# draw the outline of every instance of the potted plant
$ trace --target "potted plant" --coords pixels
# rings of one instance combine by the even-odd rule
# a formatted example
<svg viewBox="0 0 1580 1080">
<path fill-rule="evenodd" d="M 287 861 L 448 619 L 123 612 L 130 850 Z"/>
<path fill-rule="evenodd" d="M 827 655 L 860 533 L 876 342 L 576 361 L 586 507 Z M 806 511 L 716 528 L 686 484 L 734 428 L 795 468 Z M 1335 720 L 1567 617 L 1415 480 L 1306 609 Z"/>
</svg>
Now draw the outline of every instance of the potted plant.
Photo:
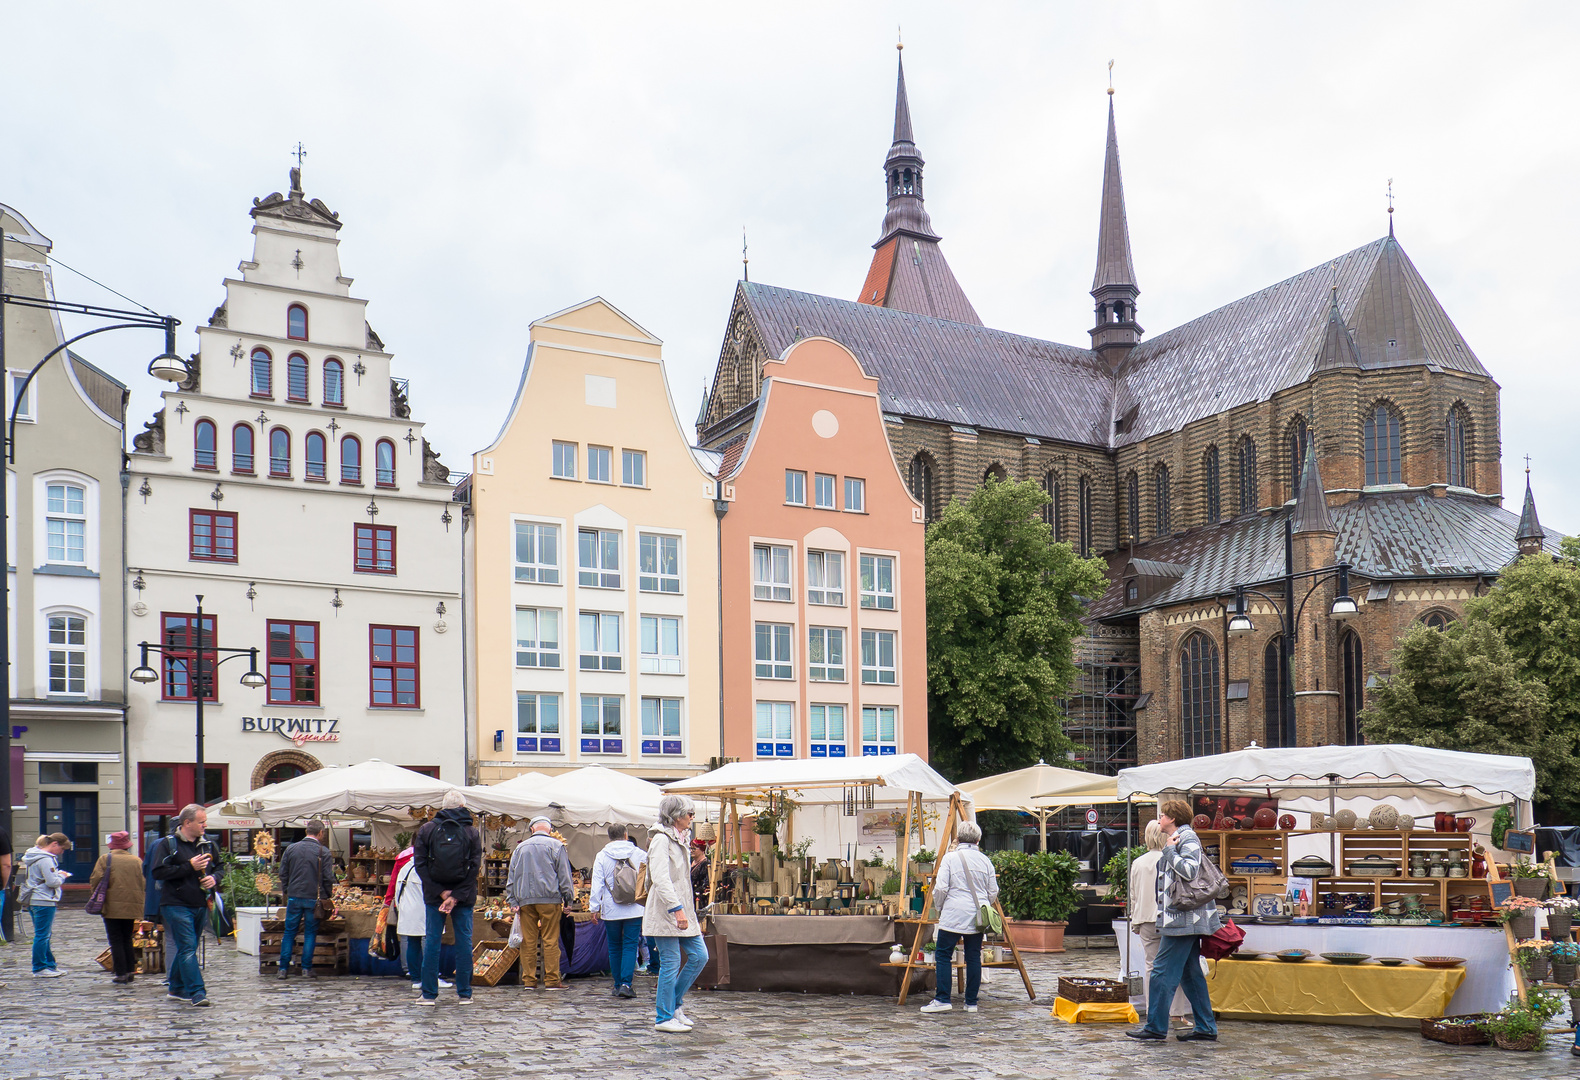
<svg viewBox="0 0 1580 1080">
<path fill-rule="evenodd" d="M 1505 1009 L 1486 1018 L 1482 1024 L 1483 1029 L 1491 1036 L 1496 1045 L 1505 1050 L 1534 1051 L 1545 1047 L 1544 1024 L 1556 1014 L 1561 1005 L 1557 995 L 1538 990 L 1529 993 L 1525 1002 L 1513 1001 Z"/>
<path fill-rule="evenodd" d="M 1502 924 L 1508 926 L 1517 941 L 1535 937 L 1535 910 L 1540 906 L 1538 901 L 1528 897 L 1513 895 L 1498 908 L 1498 921 Z"/>
<path fill-rule="evenodd" d="M 936 851 L 924 848 L 918 848 L 912 856 L 913 868 L 917 876 L 924 877 L 932 874 L 936 860 Z"/>
<path fill-rule="evenodd" d="M 1580 1025 L 1580 982 L 1570 982 L 1568 989 L 1569 1001 L 1572 1020 L 1576 1025 Z"/>
<path fill-rule="evenodd" d="M 1580 901 L 1566 895 L 1554 897 L 1546 902 L 1548 927 L 1554 940 L 1567 939 L 1571 931 L 1574 914 L 1580 907 Z"/>
<path fill-rule="evenodd" d="M 1519 940 L 1515 947 L 1515 959 L 1526 976 L 1528 982 L 1535 983 L 1545 982 L 1549 973 L 1550 956 L 1549 951 L 1549 943 L 1543 939 L 1533 939 Z"/>
<path fill-rule="evenodd" d="M 1545 896 L 1550 878 L 1546 863 L 1535 864 L 1527 855 L 1519 855 L 1510 863 L 1508 868 L 1514 894 L 1519 897 L 1530 897 L 1538 900 Z"/>
<path fill-rule="evenodd" d="M 815 841 L 809 837 L 792 845 L 790 849 L 790 855 L 802 865 L 803 883 L 810 883 L 814 880 L 816 872 L 815 858 L 809 855 Z"/>
<path fill-rule="evenodd" d="M 999 851 L 991 854 L 999 885 L 999 900 L 1006 914 L 1005 933 L 1022 950 L 1034 952 L 1063 952 L 1065 920 L 1079 908 L 1080 900 L 1074 884 L 1079 874 L 1079 862 L 1067 852 L 1026 853 Z"/>
<path fill-rule="evenodd" d="M 1577 967 L 1580 963 L 1580 944 L 1565 939 L 1552 941 L 1549 947 L 1549 958 L 1552 970 L 1551 978 L 1553 982 L 1569 985 L 1576 979 Z"/>
<path fill-rule="evenodd" d="M 1109 884 L 1108 899 L 1121 904 L 1128 904 L 1128 891 L 1130 867 L 1134 860 L 1147 853 L 1144 845 L 1118 850 L 1103 867 L 1103 874 Z"/>
</svg>

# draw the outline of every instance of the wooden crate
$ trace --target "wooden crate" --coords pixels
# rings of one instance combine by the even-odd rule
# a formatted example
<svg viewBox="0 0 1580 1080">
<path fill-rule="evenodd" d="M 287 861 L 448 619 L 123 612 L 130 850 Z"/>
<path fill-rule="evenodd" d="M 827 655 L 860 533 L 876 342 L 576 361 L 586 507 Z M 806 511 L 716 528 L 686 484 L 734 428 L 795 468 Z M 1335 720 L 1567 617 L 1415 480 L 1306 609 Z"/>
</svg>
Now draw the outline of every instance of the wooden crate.
<svg viewBox="0 0 1580 1080">
<path fill-rule="evenodd" d="M 140 957 L 137 973 L 142 974 L 160 974 L 165 972 L 165 959 L 163 945 L 145 946 L 137 950 Z"/>
<path fill-rule="evenodd" d="M 337 975 L 346 973 L 349 969 L 349 937 L 344 933 L 329 935 L 320 934 L 316 938 L 312 970 L 319 975 Z M 280 949 L 283 938 L 283 932 L 266 932 L 259 935 L 259 973 L 265 975 L 272 975 L 278 972 Z M 298 934 L 293 953 L 293 966 L 300 964 L 302 944 L 302 937 Z"/>
<path fill-rule="evenodd" d="M 474 945 L 472 981 L 474 985 L 495 986 L 507 977 L 519 958 L 519 948 L 506 946 L 494 942 L 479 942 Z M 485 966 L 482 962 L 485 953 L 494 952 L 494 959 Z"/>
</svg>

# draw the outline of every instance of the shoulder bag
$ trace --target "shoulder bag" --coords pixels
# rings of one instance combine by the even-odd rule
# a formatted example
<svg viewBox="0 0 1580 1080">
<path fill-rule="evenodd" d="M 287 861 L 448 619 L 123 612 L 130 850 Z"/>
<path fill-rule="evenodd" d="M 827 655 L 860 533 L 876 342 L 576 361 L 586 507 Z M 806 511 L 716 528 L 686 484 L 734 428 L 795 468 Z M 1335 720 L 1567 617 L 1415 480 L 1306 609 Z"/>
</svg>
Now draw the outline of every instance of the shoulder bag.
<svg viewBox="0 0 1580 1080">
<path fill-rule="evenodd" d="M 107 899 L 113 865 L 113 851 L 107 851 L 105 857 L 105 871 L 99 882 L 95 885 L 85 905 L 86 913 L 92 915 L 102 915 Z"/>
<path fill-rule="evenodd" d="M 1229 894 L 1230 888 L 1229 883 L 1219 867 L 1203 853 L 1199 857 L 1198 867 L 1194 876 L 1187 880 L 1170 873 L 1170 881 L 1166 891 L 1168 907 L 1176 911 L 1190 911 L 1204 907 Z"/>
<path fill-rule="evenodd" d="M 318 920 L 325 920 L 331 918 L 334 912 L 334 904 L 332 898 L 323 896 L 322 871 L 322 863 L 325 858 L 333 859 L 326 848 L 321 850 L 317 868 L 317 888 L 318 896 L 315 906 L 314 914 Z"/>
<path fill-rule="evenodd" d="M 1003 932 L 1003 924 L 1002 917 L 996 909 L 989 905 L 981 902 L 975 886 L 974 875 L 964 852 L 956 849 L 964 873 L 967 879 L 968 890 L 977 909 L 976 925 L 978 932 L 988 932 L 999 934 Z"/>
</svg>

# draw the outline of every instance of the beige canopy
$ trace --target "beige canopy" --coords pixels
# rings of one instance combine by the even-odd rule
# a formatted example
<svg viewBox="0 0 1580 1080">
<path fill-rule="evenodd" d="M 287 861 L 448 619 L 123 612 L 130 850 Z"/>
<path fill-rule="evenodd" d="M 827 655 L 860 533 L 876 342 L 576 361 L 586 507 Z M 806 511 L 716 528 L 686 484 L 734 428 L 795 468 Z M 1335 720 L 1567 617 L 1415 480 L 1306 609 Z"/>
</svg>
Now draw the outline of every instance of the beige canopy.
<svg viewBox="0 0 1580 1080">
<path fill-rule="evenodd" d="M 1041 849 L 1046 850 L 1046 821 L 1049 813 L 1069 805 L 1087 805 L 1118 801 L 1116 777 L 1054 767 L 1040 761 L 1035 766 L 987 777 L 961 784 L 959 789 L 971 799 L 974 810 L 1001 810 L 1025 812 L 1038 817 Z"/>
</svg>

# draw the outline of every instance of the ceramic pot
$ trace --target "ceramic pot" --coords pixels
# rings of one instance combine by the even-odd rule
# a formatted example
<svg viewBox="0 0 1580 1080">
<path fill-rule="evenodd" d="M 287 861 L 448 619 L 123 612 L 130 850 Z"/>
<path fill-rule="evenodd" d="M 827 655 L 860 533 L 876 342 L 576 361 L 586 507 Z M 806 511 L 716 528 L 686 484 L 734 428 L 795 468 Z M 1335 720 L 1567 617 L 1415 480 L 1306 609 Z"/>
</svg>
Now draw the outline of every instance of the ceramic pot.
<svg viewBox="0 0 1580 1080">
<path fill-rule="evenodd" d="M 1287 830 L 1293 830 L 1296 826 L 1296 820 L 1294 815 L 1285 813 L 1279 817 L 1277 824 L 1280 829 Z"/>
<path fill-rule="evenodd" d="M 1205 814 L 1196 814 L 1192 821 L 1192 827 L 1194 831 L 1200 832 L 1209 830 L 1214 828 L 1213 819 Z"/>
<path fill-rule="evenodd" d="M 1261 830 L 1271 830 L 1277 826 L 1277 813 L 1272 807 L 1263 807 L 1257 811 L 1254 817 L 1254 828 Z"/>
<path fill-rule="evenodd" d="M 1342 831 L 1348 831 L 1356 828 L 1357 816 L 1353 810 L 1343 809 L 1336 812 L 1334 819 L 1337 828 Z"/>
</svg>

